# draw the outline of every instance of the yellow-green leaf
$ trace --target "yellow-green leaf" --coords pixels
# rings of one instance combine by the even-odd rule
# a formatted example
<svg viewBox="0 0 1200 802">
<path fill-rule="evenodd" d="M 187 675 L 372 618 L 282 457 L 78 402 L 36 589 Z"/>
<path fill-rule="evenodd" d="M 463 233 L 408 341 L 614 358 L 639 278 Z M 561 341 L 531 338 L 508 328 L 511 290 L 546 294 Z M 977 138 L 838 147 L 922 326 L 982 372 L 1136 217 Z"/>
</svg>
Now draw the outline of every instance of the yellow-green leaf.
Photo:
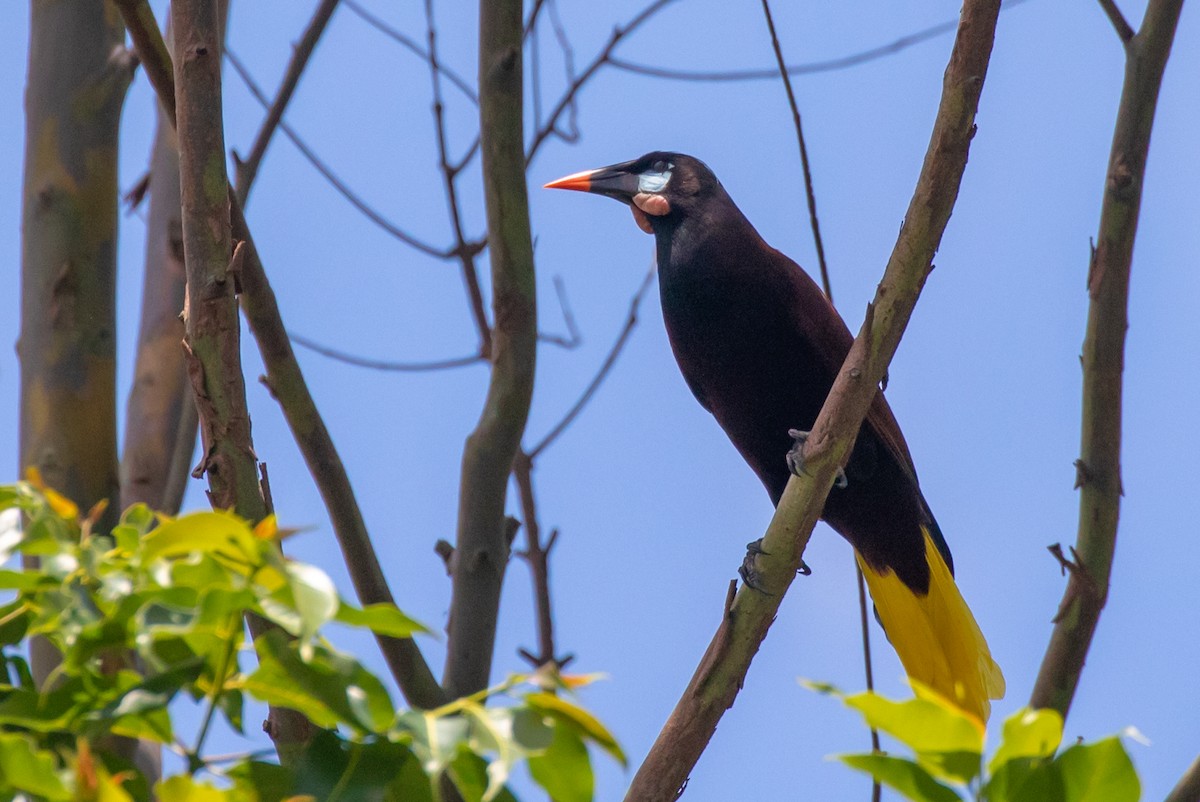
<svg viewBox="0 0 1200 802">
<path fill-rule="evenodd" d="M 1003 725 L 1001 744 L 989 763 L 989 771 L 994 773 L 1002 763 L 1019 758 L 1044 758 L 1053 755 L 1062 740 L 1063 722 L 1061 715 L 1056 711 L 1049 709 L 1034 710 L 1029 708 L 1022 708 L 1006 719 Z"/>
</svg>

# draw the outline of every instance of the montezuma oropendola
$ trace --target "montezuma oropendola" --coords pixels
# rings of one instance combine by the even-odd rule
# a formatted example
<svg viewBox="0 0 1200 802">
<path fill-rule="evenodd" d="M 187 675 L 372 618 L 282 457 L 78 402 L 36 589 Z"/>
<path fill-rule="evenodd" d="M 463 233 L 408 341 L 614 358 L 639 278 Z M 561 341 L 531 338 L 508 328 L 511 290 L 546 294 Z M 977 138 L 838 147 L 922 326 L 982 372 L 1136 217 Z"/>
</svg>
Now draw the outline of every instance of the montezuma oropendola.
<svg viewBox="0 0 1200 802">
<path fill-rule="evenodd" d="M 544 186 L 602 194 L 628 204 L 639 227 L 655 236 L 662 308 L 671 345 L 684 379 L 701 405 L 713 415 L 777 504 L 791 473 L 788 456 L 794 442 L 788 430 L 811 428 L 853 341 L 850 331 L 821 290 L 796 263 L 764 242 L 704 162 L 681 153 L 653 152 L 638 159 L 564 177 Z M 821 517 L 853 545 L 881 621 L 909 676 L 987 722 L 990 701 L 1004 695 L 1004 678 L 954 581 L 950 550 L 919 487 L 913 463 L 897 422 L 881 392 L 876 396 L 845 468 L 846 482 L 832 488 Z"/>
</svg>

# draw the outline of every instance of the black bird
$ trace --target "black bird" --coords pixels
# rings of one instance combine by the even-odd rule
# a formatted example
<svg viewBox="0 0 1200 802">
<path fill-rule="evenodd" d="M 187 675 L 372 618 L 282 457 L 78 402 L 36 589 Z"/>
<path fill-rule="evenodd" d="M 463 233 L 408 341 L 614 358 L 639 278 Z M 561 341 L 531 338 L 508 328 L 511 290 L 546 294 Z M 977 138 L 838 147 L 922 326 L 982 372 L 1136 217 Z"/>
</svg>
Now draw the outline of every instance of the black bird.
<svg viewBox="0 0 1200 802">
<path fill-rule="evenodd" d="M 671 346 L 686 383 L 702 406 L 711 412 L 777 504 L 790 475 L 791 429 L 810 430 L 852 344 L 853 336 L 825 295 L 797 264 L 765 242 L 704 163 L 683 153 L 653 152 L 635 160 L 567 176 L 545 186 L 606 195 L 629 205 L 639 227 L 655 236 L 662 307 Z M 919 693 L 928 688 L 986 722 L 991 700 L 1004 696 L 1004 679 L 977 624 L 953 581 L 950 551 L 921 492 L 908 448 L 882 392 L 876 397 L 845 468 L 845 480 L 831 491 L 821 517 L 853 545 L 868 582 L 880 621 Z"/>
</svg>

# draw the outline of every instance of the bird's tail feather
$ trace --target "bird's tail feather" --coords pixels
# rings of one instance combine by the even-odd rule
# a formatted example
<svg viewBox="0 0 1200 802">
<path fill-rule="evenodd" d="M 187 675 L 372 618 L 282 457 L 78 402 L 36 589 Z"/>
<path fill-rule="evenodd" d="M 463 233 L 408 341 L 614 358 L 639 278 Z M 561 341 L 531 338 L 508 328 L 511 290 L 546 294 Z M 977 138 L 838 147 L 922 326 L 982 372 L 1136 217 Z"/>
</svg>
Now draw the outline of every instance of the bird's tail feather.
<svg viewBox="0 0 1200 802">
<path fill-rule="evenodd" d="M 986 641 L 929 532 L 922 526 L 930 575 L 929 593 L 923 596 L 915 593 L 891 570 L 877 571 L 855 554 L 865 577 L 881 623 L 910 678 L 917 681 L 916 687 L 925 686 L 978 718 L 981 724 L 986 724 L 990 710 L 990 699 L 1003 698 L 1005 683 L 1001 670 L 992 657 Z"/>
</svg>

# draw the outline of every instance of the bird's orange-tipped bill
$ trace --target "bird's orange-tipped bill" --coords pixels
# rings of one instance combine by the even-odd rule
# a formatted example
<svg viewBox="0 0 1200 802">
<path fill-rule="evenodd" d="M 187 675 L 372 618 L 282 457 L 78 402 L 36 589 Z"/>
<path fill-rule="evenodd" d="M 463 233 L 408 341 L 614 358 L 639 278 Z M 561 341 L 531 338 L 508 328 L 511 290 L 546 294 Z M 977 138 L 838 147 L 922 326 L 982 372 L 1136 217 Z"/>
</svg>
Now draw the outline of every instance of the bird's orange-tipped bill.
<svg viewBox="0 0 1200 802">
<path fill-rule="evenodd" d="M 601 170 L 587 170 L 581 172 L 575 173 L 550 182 L 544 185 L 544 188 L 577 190 L 586 192 L 591 190 L 591 177 Z"/>
</svg>

